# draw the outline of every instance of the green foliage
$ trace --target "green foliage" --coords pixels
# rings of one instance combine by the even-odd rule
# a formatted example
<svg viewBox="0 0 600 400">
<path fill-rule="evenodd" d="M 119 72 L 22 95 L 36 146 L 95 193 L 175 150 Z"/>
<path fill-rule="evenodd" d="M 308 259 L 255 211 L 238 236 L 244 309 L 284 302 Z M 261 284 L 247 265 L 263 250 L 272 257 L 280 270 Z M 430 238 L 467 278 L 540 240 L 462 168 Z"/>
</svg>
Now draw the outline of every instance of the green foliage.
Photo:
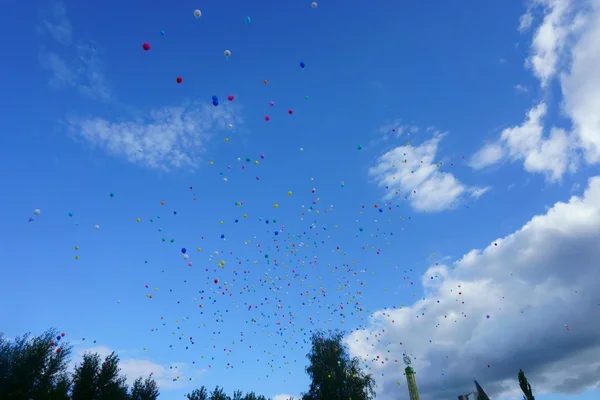
<svg viewBox="0 0 600 400">
<path fill-rule="evenodd" d="M 207 400 L 209 399 L 207 390 L 203 385 L 200 389 L 196 389 L 192 392 L 186 395 L 187 399 L 190 400 Z"/>
<path fill-rule="evenodd" d="M 523 392 L 523 400 L 535 400 L 535 398 L 533 394 L 531 386 L 528 381 L 523 371 L 520 369 L 518 374 L 518 378 L 520 387 Z"/>
<path fill-rule="evenodd" d="M 317 331 L 311 336 L 312 346 L 311 350 L 307 356 L 311 364 L 305 369 L 311 380 L 309 391 L 302 396 L 302 400 L 349 400 L 369 400 L 375 398 L 375 382 L 371 375 L 363 373 L 360 369 L 360 361 L 357 357 L 350 358 L 347 348 L 343 341 L 344 337 L 343 332 L 336 332 L 329 335 L 321 331 Z"/>
<path fill-rule="evenodd" d="M 215 389 L 211 392 L 209 399 L 210 400 L 230 400 L 229 396 L 226 395 L 222 388 L 221 388 L 217 385 Z"/>
<path fill-rule="evenodd" d="M 28 334 L 17 338 L 11 342 L 0 334 L 0 398 L 21 399 L 39 398 L 62 399 L 65 392 L 69 390 L 70 384 L 67 373 L 67 366 L 71 348 L 68 343 L 63 343 L 59 348 L 51 345 L 59 334 L 55 329 L 51 329 L 38 336 L 32 337 Z"/>
<path fill-rule="evenodd" d="M 151 378 L 147 378 L 144 380 L 140 377 L 135 381 L 131 391 L 130 400 L 158 400 L 159 392 L 155 380 Z"/>
</svg>

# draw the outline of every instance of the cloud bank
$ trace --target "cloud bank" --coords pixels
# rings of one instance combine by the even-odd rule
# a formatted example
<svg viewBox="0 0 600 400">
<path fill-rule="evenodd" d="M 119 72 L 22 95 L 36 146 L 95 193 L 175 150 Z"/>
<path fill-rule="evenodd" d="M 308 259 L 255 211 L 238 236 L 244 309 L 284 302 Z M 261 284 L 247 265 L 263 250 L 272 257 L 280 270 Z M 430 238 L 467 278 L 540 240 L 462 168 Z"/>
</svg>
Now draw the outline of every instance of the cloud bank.
<svg viewBox="0 0 600 400">
<path fill-rule="evenodd" d="M 407 391 L 401 368 L 401 355 L 404 351 L 413 355 L 418 384 L 423 397 L 434 400 L 451 398 L 472 390 L 472 378 L 477 378 L 491 396 L 507 395 L 517 388 L 516 373 L 523 368 L 536 392 L 577 393 L 600 386 L 600 298 L 598 293 L 600 248 L 596 245 L 600 240 L 600 177 L 593 177 L 582 197 L 573 197 L 566 203 L 558 202 L 543 215 L 535 216 L 519 230 L 503 238 L 494 239 L 484 250 L 474 249 L 450 266 L 446 265 L 433 266 L 421 277 L 427 298 L 400 310 L 374 312 L 367 330 L 353 332 L 348 338 L 351 353 L 373 363 L 371 371 L 378 379 L 379 400 L 397 399 L 397 390 Z"/>
</svg>

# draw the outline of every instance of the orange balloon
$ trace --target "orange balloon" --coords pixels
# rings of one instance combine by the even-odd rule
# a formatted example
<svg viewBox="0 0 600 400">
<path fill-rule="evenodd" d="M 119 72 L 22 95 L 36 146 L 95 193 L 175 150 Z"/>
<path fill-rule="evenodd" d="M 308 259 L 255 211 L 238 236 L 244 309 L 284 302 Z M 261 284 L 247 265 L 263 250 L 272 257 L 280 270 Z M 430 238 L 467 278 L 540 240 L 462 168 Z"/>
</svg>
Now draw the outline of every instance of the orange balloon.
<svg viewBox="0 0 600 400">
<path fill-rule="evenodd" d="M 164 200 L 163 202 L 162 200 L 160 204 L 164 206 L 165 202 L 164 204 Z"/>
<path fill-rule="evenodd" d="M 267 82 L 269 81 L 265 80 L 263 81 L 265 85 L 269 83 Z"/>
</svg>

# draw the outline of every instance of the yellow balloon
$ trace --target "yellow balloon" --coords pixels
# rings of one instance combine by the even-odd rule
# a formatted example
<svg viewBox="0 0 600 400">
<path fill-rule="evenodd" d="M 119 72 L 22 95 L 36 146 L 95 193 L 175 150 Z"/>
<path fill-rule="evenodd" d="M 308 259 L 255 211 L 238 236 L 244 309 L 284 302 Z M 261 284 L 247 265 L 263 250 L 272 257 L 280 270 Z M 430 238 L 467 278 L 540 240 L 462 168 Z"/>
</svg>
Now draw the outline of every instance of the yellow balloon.
<svg viewBox="0 0 600 400">
<path fill-rule="evenodd" d="M 292 191 L 288 191 L 288 195 L 291 196 L 292 195 Z"/>
<path fill-rule="evenodd" d="M 199 248 L 198 246 L 197 251 L 200 252 L 201 250 L 200 246 Z"/>
<path fill-rule="evenodd" d="M 137 222 L 139 223 L 141 221 L 140 218 L 137 218 L 136 221 Z"/>
<path fill-rule="evenodd" d="M 278 204 L 276 202 L 273 206 L 274 208 L 278 208 Z"/>
</svg>

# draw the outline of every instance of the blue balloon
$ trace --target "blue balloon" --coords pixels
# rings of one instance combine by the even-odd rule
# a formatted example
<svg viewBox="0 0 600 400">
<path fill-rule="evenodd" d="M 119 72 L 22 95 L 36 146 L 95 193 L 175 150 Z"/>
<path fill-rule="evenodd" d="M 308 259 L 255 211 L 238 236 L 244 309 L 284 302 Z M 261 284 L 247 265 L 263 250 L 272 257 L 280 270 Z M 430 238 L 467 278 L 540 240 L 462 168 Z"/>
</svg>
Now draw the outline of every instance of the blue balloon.
<svg viewBox="0 0 600 400">
<path fill-rule="evenodd" d="M 165 34 L 164 30 L 161 30 L 160 33 L 163 37 Z"/>
<path fill-rule="evenodd" d="M 251 18 L 248 16 L 245 17 L 245 22 L 247 23 L 251 23 Z"/>
<path fill-rule="evenodd" d="M 300 62 L 300 67 L 303 68 L 305 67 L 305 63 L 304 62 Z"/>
<path fill-rule="evenodd" d="M 219 105 L 218 101 L 214 101 L 211 103 L 215 106 L 218 106 Z"/>
<path fill-rule="evenodd" d="M 218 97 L 216 96 L 212 96 L 212 100 L 215 101 L 219 102 L 218 101 Z"/>
<path fill-rule="evenodd" d="M 185 254 L 187 250 L 185 249 L 187 248 L 182 248 L 181 251 L 184 255 Z"/>
</svg>

